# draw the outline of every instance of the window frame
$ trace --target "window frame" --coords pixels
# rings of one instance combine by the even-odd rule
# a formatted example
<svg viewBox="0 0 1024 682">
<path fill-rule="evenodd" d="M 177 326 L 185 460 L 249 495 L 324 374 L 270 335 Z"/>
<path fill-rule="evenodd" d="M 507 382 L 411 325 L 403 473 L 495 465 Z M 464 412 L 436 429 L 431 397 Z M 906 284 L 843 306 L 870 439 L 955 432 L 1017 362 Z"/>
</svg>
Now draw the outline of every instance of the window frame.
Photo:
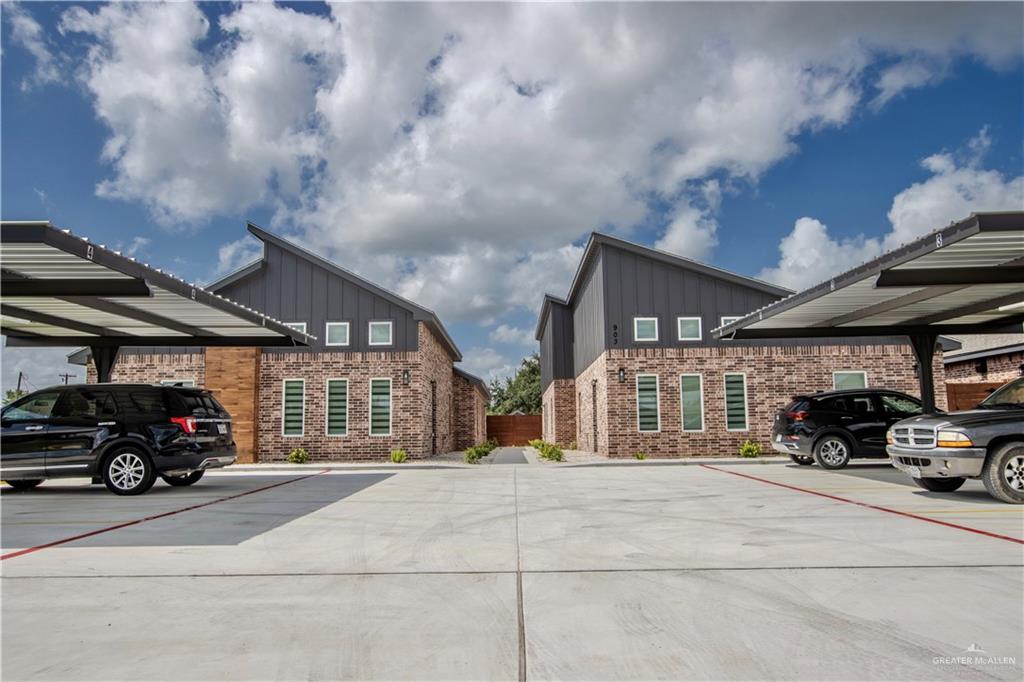
<svg viewBox="0 0 1024 682">
<path fill-rule="evenodd" d="M 388 347 L 394 345 L 394 320 L 369 320 L 367 330 L 368 330 L 367 345 L 374 347 Z M 381 325 L 384 324 L 388 325 L 389 333 L 389 340 L 386 342 L 374 342 L 372 331 L 374 325 Z"/>
<path fill-rule="evenodd" d="M 369 399 L 368 406 L 368 433 L 370 437 L 391 437 L 393 433 L 393 404 L 394 400 L 393 393 L 393 379 L 389 377 L 370 377 L 369 382 L 368 395 Z M 375 381 L 388 381 L 388 387 L 389 405 L 388 412 L 388 431 L 386 434 L 373 432 L 373 387 Z"/>
<path fill-rule="evenodd" d="M 348 377 L 330 377 L 325 379 L 324 408 L 324 431 L 325 437 L 334 438 L 343 438 L 348 437 L 349 433 L 350 391 L 350 382 Z M 330 407 L 330 383 L 344 380 L 345 384 L 346 412 L 345 419 L 345 429 L 344 433 L 331 433 L 329 413 Z"/>
<path fill-rule="evenodd" d="M 637 432 L 645 434 L 657 433 L 661 433 L 660 402 L 660 378 L 658 374 L 648 373 L 639 373 L 635 375 L 635 393 L 637 426 Z M 657 424 L 657 428 L 654 430 L 641 429 L 640 402 L 639 382 L 642 377 L 655 377 L 655 404 Z"/>
<path fill-rule="evenodd" d="M 305 436 L 305 385 L 306 383 L 305 378 L 297 377 L 289 377 L 282 379 L 281 390 L 281 409 L 281 436 L 284 438 L 300 438 Z M 291 434 L 285 433 L 286 427 L 286 416 L 285 412 L 286 406 L 286 387 L 288 382 L 293 382 L 296 381 L 301 382 L 302 386 L 302 401 L 301 399 L 302 411 L 300 433 L 296 434 Z"/>
<path fill-rule="evenodd" d="M 699 342 L 703 340 L 702 318 L 698 316 L 677 316 L 677 340 L 681 342 Z M 694 319 L 697 323 L 697 337 L 683 337 L 681 331 L 681 323 L 684 321 L 690 321 Z"/>
<path fill-rule="evenodd" d="M 167 379 L 159 381 L 159 385 L 165 387 L 172 387 L 179 386 L 183 388 L 198 388 L 195 384 L 195 380 L 191 378 L 186 379 Z"/>
<path fill-rule="evenodd" d="M 742 319 L 743 315 L 726 315 L 724 316 L 720 316 L 720 323 L 719 327 L 722 327 L 726 325 L 736 321 Z M 725 321 L 729 319 L 729 322 Z"/>
<path fill-rule="evenodd" d="M 868 376 L 866 371 L 862 370 L 841 370 L 832 372 L 833 384 L 833 390 L 868 390 Z M 838 375 L 852 375 L 855 374 L 860 374 L 863 378 L 863 386 L 858 387 L 851 389 L 841 389 L 837 387 L 836 380 Z"/>
<path fill-rule="evenodd" d="M 723 401 L 725 409 L 725 420 L 726 432 L 735 433 L 750 432 L 749 397 L 749 393 L 747 383 L 747 376 L 745 372 L 725 372 L 723 375 Z M 744 428 L 730 428 L 729 424 L 728 407 L 729 409 L 727 386 L 727 379 L 732 376 L 739 376 L 743 378 Z"/>
<path fill-rule="evenodd" d="M 305 321 L 295 321 L 293 322 L 283 322 L 284 326 L 288 327 L 296 331 L 298 331 L 306 335 L 308 326 Z M 301 325 L 301 329 L 297 328 Z"/>
<path fill-rule="evenodd" d="M 660 338 L 660 329 L 659 318 L 655 316 L 633 316 L 633 343 L 657 343 Z M 638 337 L 638 322 L 643 321 L 654 321 L 654 338 L 648 338 L 642 339 Z"/>
<path fill-rule="evenodd" d="M 325 322 L 325 328 L 324 345 L 327 347 L 347 347 L 351 345 L 351 323 L 347 320 L 341 321 L 329 321 Z M 330 342 L 330 330 L 332 326 L 340 326 L 342 324 L 346 330 L 346 343 L 334 343 Z"/>
<path fill-rule="evenodd" d="M 685 433 L 703 433 L 706 429 L 706 420 L 704 402 L 703 374 L 694 372 L 688 372 L 679 374 L 680 405 L 681 430 Z M 685 423 L 685 413 L 684 409 L 682 381 L 684 377 L 697 377 L 699 382 L 699 398 L 700 412 L 701 428 L 698 429 L 686 428 Z"/>
</svg>

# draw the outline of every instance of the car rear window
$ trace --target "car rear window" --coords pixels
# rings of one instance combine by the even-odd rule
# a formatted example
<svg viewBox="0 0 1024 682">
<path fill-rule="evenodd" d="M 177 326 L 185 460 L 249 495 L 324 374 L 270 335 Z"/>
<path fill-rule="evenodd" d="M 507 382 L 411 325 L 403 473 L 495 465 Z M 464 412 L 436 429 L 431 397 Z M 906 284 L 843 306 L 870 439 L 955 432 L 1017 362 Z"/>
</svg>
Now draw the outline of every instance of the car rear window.
<svg viewBox="0 0 1024 682">
<path fill-rule="evenodd" d="M 148 390 L 144 388 L 111 388 L 110 393 L 114 398 L 119 412 L 140 414 L 156 416 L 162 416 L 167 414 L 167 408 L 160 390 Z"/>
<path fill-rule="evenodd" d="M 223 408 L 210 392 L 204 391 L 195 391 L 173 390 L 172 392 L 177 401 L 184 410 L 186 414 L 194 414 L 198 411 L 210 414 L 224 412 Z"/>
</svg>

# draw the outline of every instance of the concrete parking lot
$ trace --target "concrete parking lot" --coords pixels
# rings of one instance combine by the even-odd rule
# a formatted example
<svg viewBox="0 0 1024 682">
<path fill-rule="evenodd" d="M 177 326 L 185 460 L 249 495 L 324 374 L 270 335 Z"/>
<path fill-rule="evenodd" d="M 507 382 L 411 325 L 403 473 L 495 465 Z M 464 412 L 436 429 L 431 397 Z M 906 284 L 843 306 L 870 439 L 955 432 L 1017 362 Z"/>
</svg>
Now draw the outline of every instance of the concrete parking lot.
<svg viewBox="0 0 1024 682">
<path fill-rule="evenodd" d="M 1021 679 L 1024 635 L 1024 510 L 992 501 L 975 481 L 954 495 L 926 494 L 886 465 L 855 465 L 840 473 L 785 464 L 635 465 L 559 467 L 515 464 L 453 469 L 211 474 L 190 490 L 159 485 L 143 497 L 119 498 L 85 482 L 49 482 L 34 492 L 2 492 L 2 675 L 4 680 L 213 679 Z"/>
</svg>

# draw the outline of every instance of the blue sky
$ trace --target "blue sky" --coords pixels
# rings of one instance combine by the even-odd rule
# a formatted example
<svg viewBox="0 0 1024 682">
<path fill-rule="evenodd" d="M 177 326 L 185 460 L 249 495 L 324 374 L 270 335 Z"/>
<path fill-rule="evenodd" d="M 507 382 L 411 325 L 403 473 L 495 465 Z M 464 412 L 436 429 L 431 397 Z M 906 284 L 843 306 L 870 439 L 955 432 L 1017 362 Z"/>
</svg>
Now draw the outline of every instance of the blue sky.
<svg viewBox="0 0 1024 682">
<path fill-rule="evenodd" d="M 248 219 L 288 236 L 439 312 L 476 373 L 505 374 L 529 351 L 542 290 L 564 294 L 587 233 L 596 228 L 797 289 L 974 210 L 1024 209 L 1023 6 L 780 5 L 776 6 L 366 6 L 187 4 L 164 6 L 3 3 L 2 218 L 45 219 L 196 281 L 209 281 L 257 255 L 243 228 Z M 60 353 L 4 350 L 3 386 L 21 369 L 36 386 L 56 381 Z"/>
</svg>

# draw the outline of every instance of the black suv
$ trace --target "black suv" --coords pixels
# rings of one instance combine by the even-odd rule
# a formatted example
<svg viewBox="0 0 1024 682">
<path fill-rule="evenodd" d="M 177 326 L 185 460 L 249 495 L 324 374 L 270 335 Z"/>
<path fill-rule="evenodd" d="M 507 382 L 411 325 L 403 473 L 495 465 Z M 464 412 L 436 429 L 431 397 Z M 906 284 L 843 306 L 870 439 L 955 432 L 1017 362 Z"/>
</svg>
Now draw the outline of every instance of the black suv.
<svg viewBox="0 0 1024 682">
<path fill-rule="evenodd" d="M 900 420 L 923 413 L 921 402 L 916 398 L 900 392 L 889 390 L 852 389 L 826 392 L 794 397 L 791 403 L 777 413 L 772 432 L 772 447 L 776 450 L 788 454 L 795 463 L 809 465 L 816 462 L 825 469 L 840 469 L 846 466 L 852 458 L 887 458 L 886 445 L 886 432 L 891 425 Z"/>
<path fill-rule="evenodd" d="M 16 489 L 30 489 L 49 478 L 91 477 L 94 483 L 103 482 L 110 491 L 119 495 L 138 495 L 152 487 L 158 475 L 171 486 L 187 486 L 199 481 L 206 469 L 226 466 L 236 461 L 236 449 L 232 436 L 230 416 L 209 391 L 185 387 L 121 384 L 89 384 L 53 387 L 32 393 L 3 408 L 0 418 L 0 477 Z"/>
</svg>

